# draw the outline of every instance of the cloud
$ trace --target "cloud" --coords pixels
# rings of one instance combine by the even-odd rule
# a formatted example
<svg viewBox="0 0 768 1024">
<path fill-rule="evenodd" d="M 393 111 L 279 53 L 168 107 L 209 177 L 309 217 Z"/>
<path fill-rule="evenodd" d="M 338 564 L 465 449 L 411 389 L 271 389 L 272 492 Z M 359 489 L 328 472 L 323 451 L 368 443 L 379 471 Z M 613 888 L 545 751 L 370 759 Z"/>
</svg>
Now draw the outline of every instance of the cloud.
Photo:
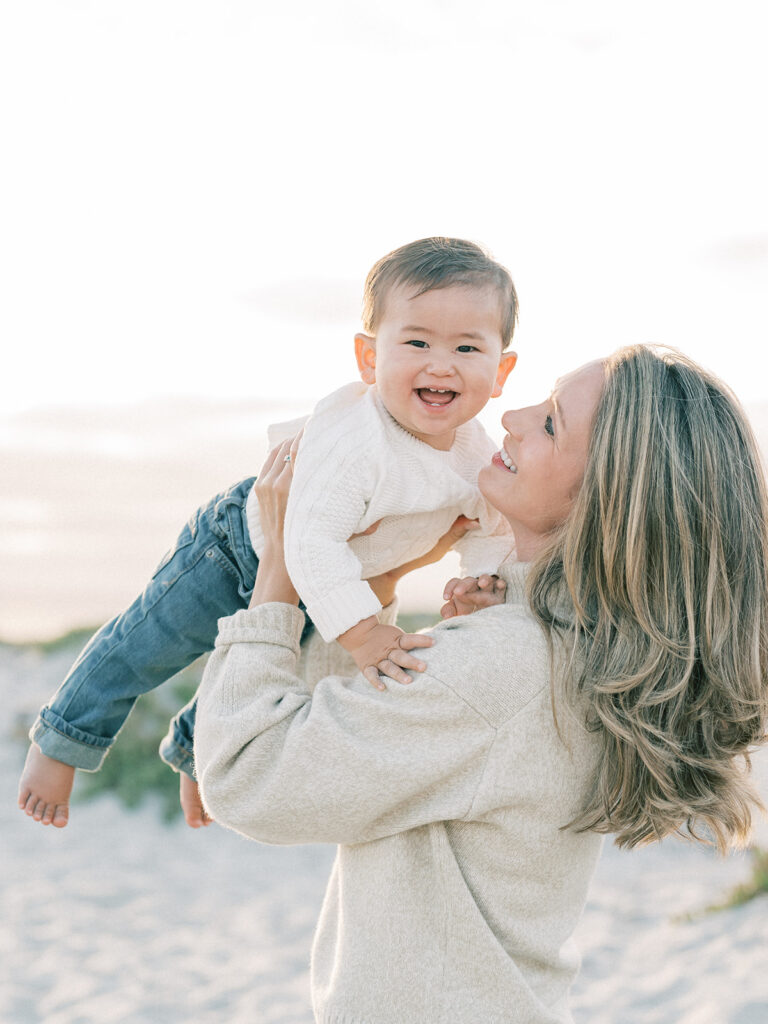
<svg viewBox="0 0 768 1024">
<path fill-rule="evenodd" d="M 360 281 L 341 279 L 304 278 L 277 282 L 251 290 L 241 295 L 241 301 L 260 313 L 288 322 L 292 321 L 315 326 L 319 324 L 336 326 L 359 322 L 362 297 Z"/>
<path fill-rule="evenodd" d="M 736 236 L 720 241 L 708 249 L 708 255 L 717 262 L 740 267 L 768 261 L 768 233 L 751 235 Z"/>
<path fill-rule="evenodd" d="M 48 407 L 29 410 L 0 419 L 0 456 L 29 458 L 33 453 L 52 460 L 62 456 L 96 458 L 123 461 L 140 459 L 145 463 L 177 457 L 189 458 L 190 450 L 199 453 L 230 446 L 240 450 L 249 447 L 261 457 L 268 423 L 295 418 L 311 411 L 310 405 L 281 400 L 214 400 L 192 397 L 156 399 L 130 404 Z"/>
</svg>

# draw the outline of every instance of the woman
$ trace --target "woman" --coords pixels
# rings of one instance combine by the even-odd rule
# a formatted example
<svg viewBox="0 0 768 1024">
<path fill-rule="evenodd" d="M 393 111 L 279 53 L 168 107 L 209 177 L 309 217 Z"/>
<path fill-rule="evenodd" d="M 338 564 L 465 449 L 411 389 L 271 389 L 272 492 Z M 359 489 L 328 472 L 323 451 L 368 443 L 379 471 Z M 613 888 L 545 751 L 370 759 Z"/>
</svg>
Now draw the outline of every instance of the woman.
<svg viewBox="0 0 768 1024">
<path fill-rule="evenodd" d="M 298 660 L 302 618 L 281 554 L 281 521 L 291 468 L 279 449 L 265 466 L 258 500 L 271 537 L 250 608 L 224 621 L 202 687 L 197 726 L 197 767 L 205 803 L 214 819 L 251 837 L 273 843 L 331 842 L 340 844 L 312 951 L 313 1006 L 318 1021 L 353 1023 L 569 1022 L 568 991 L 579 964 L 571 939 L 605 832 L 627 847 L 678 832 L 711 836 L 721 848 L 746 838 L 755 797 L 743 772 L 748 748 L 764 737 L 768 667 L 768 502 L 755 444 L 738 405 L 721 384 L 679 355 L 638 346 L 561 378 L 550 398 L 539 406 L 504 414 L 504 448 L 482 472 L 478 486 L 513 526 L 518 559 L 499 568 L 506 585 L 506 603 L 441 623 L 413 684 L 376 692 L 362 679 Z M 394 593 L 383 581 L 380 596 L 386 605 Z"/>
</svg>

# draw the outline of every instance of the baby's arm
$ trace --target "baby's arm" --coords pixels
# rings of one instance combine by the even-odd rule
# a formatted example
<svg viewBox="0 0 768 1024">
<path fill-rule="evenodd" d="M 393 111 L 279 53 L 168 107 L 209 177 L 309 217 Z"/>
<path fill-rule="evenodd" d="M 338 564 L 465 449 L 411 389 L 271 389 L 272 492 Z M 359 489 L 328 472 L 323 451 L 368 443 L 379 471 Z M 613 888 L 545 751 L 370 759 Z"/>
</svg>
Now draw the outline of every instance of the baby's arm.
<svg viewBox="0 0 768 1024">
<path fill-rule="evenodd" d="M 379 689 L 385 688 L 379 676 L 379 671 L 400 683 L 411 683 L 411 677 L 402 672 L 403 668 L 424 672 L 425 665 L 407 652 L 414 647 L 429 647 L 431 642 L 418 634 L 408 634 L 389 626 L 381 626 L 373 614 L 369 619 L 358 624 L 339 637 L 339 641 L 351 654 L 361 673 Z M 395 598 L 395 588 L 404 575 L 437 562 L 460 541 L 478 527 L 477 523 L 461 514 L 430 551 L 368 581 L 371 588 L 385 608 Z M 375 644 L 382 642 L 387 646 L 386 657 L 377 659 L 370 653 L 369 642 Z M 366 534 L 373 534 L 379 524 L 375 523 L 366 530 Z M 396 634 L 397 648 L 391 648 L 392 633 Z M 358 643 L 356 656 L 354 643 Z M 396 655 L 393 660 L 390 651 Z"/>
<path fill-rule="evenodd" d="M 470 614 L 476 610 L 504 603 L 506 584 L 500 577 L 490 574 L 484 574 L 478 577 L 453 578 L 446 585 L 443 596 L 446 603 L 441 609 L 441 615 L 444 619 L 460 615 Z"/>
</svg>

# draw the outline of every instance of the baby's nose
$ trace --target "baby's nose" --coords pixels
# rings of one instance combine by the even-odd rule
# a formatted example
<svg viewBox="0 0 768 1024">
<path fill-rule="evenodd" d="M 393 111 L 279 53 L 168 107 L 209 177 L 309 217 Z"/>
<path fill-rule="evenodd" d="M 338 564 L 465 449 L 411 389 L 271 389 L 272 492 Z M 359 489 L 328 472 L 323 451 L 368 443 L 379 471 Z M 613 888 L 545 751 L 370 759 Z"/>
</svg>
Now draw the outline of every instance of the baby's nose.
<svg viewBox="0 0 768 1024">
<path fill-rule="evenodd" d="M 428 366 L 429 371 L 436 375 L 443 376 L 453 375 L 454 371 L 454 363 L 452 357 L 448 355 L 432 354 Z"/>
</svg>

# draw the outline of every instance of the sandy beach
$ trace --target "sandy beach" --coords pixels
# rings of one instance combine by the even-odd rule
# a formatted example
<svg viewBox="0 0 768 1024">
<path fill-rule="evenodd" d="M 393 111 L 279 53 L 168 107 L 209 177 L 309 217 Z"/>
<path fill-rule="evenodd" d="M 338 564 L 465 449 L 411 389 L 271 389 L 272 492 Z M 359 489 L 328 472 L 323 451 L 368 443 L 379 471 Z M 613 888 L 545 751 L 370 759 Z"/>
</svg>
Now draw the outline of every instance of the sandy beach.
<svg viewBox="0 0 768 1024">
<path fill-rule="evenodd" d="M 110 797 L 74 806 L 69 828 L 45 830 L 15 809 L 16 783 L 24 751 L 7 737 L 18 720 L 29 721 L 68 665 L 72 653 L 43 656 L 29 647 L 0 650 L 0 686 L 4 695 L 0 724 L 3 731 L 0 824 L 3 836 L 2 913 L 0 920 L 0 1021 L 15 1024 L 312 1024 L 307 971 L 311 938 L 334 851 L 326 846 L 279 848 L 253 844 L 216 826 L 196 832 L 182 824 L 164 825 L 152 800 L 130 813 Z M 768 1020 L 768 895 L 723 912 L 698 915 L 751 873 L 746 853 L 721 860 L 708 850 L 679 842 L 669 842 L 627 854 L 606 843 L 577 936 L 583 957 L 582 971 L 572 994 L 576 1024 L 765 1024 Z M 762 752 L 757 762 L 763 795 L 768 796 L 767 760 Z M 768 848 L 768 830 L 762 825 L 759 839 Z"/>
</svg>

